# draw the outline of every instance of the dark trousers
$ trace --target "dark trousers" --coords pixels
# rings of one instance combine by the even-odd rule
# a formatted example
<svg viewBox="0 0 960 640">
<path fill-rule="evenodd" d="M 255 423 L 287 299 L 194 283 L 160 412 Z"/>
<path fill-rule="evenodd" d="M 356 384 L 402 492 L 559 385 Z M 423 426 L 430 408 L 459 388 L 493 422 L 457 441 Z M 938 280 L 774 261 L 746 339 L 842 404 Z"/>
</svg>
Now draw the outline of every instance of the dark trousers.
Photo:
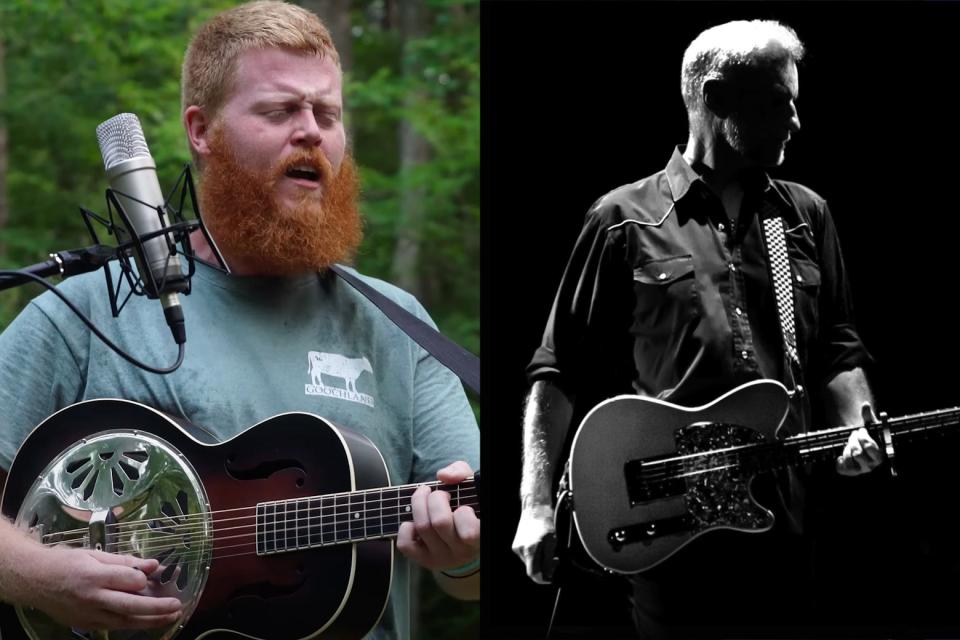
<svg viewBox="0 0 960 640">
<path fill-rule="evenodd" d="M 666 561 L 642 574 L 631 577 L 632 590 L 633 620 L 640 638 L 657 640 L 668 638 L 781 637 L 801 632 L 811 624 L 814 605 L 811 592 L 813 559 L 809 541 L 791 532 L 776 530 L 765 533 L 745 533 L 725 531 L 713 531 L 698 538 Z"/>
</svg>

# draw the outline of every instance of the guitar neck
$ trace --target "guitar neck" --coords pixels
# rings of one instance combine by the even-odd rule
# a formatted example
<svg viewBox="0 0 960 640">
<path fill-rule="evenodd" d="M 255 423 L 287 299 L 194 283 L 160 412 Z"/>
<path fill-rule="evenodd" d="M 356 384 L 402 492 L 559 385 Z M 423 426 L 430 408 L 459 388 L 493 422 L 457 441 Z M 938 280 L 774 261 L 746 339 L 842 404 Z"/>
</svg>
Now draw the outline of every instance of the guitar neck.
<svg viewBox="0 0 960 640">
<path fill-rule="evenodd" d="M 256 507 L 256 546 L 258 555 L 263 555 L 371 540 L 396 537 L 402 523 L 413 520 L 411 497 L 420 486 L 428 486 L 432 491 L 441 490 L 449 493 L 451 510 L 463 506 L 471 506 L 479 516 L 478 475 L 457 484 L 444 484 L 437 482 L 387 487 L 351 492 L 259 503 Z"/>
<path fill-rule="evenodd" d="M 792 436 L 778 442 L 746 446 L 741 453 L 743 464 L 757 471 L 767 470 L 810 462 L 835 458 L 846 445 L 851 431 L 849 426 L 830 429 Z M 867 426 L 867 430 L 881 448 L 885 451 L 888 434 L 891 446 L 945 433 L 960 426 L 960 407 L 903 416 Z"/>
</svg>

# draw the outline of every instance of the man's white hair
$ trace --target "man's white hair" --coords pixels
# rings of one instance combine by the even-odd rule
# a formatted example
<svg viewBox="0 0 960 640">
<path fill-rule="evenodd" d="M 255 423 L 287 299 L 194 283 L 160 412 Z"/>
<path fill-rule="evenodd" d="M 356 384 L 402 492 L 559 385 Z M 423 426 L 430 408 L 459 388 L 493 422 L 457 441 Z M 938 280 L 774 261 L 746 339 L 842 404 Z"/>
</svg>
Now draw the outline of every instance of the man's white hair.
<svg viewBox="0 0 960 640">
<path fill-rule="evenodd" d="M 706 80 L 729 78 L 732 71 L 788 60 L 798 63 L 804 57 L 805 49 L 793 29 L 776 21 L 755 20 L 751 21 L 733 21 L 707 29 L 698 35 L 687 48 L 682 61 L 681 87 L 691 126 L 706 114 L 702 93 L 703 84 Z"/>
</svg>

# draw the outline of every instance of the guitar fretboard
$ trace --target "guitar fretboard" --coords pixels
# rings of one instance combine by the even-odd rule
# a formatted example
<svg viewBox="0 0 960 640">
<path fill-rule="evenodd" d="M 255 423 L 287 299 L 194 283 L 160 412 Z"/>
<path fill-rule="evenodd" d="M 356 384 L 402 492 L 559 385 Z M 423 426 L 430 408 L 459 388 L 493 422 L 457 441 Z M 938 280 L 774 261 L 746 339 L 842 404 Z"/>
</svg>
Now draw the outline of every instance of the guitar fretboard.
<svg viewBox="0 0 960 640">
<path fill-rule="evenodd" d="M 718 455 L 727 460 L 726 464 L 734 465 L 749 473 L 753 473 L 802 464 L 811 461 L 833 459 L 844 449 L 851 431 L 850 427 L 839 427 L 831 429 L 797 435 L 778 441 L 736 446 L 720 452 L 705 452 L 690 456 L 683 463 L 683 476 L 704 469 L 703 458 L 716 460 Z M 885 423 L 867 425 L 867 429 L 881 448 L 885 448 L 883 433 L 887 430 L 893 443 L 914 441 L 949 432 L 960 426 L 960 407 L 891 418 Z"/>
<path fill-rule="evenodd" d="M 258 555 L 264 555 L 396 536 L 402 523 L 413 520 L 410 498 L 420 485 L 405 485 L 353 492 L 260 503 L 256 505 L 256 546 Z M 479 499 L 475 480 L 471 478 L 454 485 L 426 483 L 433 490 L 442 490 L 448 492 L 452 509 L 471 505 L 479 515 Z"/>
</svg>

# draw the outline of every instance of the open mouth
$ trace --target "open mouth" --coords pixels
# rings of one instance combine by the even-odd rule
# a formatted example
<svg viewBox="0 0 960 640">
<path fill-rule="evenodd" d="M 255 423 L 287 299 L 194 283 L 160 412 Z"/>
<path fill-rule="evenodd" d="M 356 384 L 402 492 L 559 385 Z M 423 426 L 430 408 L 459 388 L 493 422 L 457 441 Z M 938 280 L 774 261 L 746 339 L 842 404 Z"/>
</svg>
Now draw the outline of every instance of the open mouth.
<svg viewBox="0 0 960 640">
<path fill-rule="evenodd" d="M 305 165 L 298 165 L 291 168 L 285 172 L 285 175 L 298 181 L 304 181 L 318 186 L 320 182 L 320 175 L 316 170 L 309 166 Z"/>
</svg>

